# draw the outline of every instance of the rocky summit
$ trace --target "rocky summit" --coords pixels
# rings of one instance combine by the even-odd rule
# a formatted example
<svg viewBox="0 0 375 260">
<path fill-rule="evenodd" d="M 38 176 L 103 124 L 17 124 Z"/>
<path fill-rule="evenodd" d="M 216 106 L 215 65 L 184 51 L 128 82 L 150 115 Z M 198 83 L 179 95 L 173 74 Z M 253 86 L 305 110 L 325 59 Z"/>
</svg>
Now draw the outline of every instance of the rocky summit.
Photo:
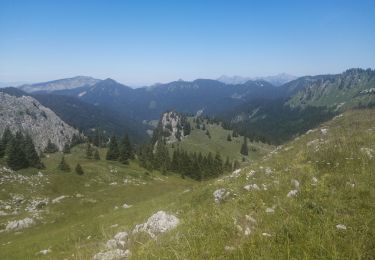
<svg viewBox="0 0 375 260">
<path fill-rule="evenodd" d="M 74 134 L 80 134 L 77 130 L 67 124 L 63 121 L 51 110 L 45 107 L 32 97 L 28 96 L 16 97 L 0 92 L 0 134 L 2 134 L 7 127 L 13 132 L 20 130 L 31 135 L 35 144 L 37 149 L 41 151 L 46 147 L 49 139 L 61 150 L 63 149 L 65 143 L 69 142 Z"/>
</svg>

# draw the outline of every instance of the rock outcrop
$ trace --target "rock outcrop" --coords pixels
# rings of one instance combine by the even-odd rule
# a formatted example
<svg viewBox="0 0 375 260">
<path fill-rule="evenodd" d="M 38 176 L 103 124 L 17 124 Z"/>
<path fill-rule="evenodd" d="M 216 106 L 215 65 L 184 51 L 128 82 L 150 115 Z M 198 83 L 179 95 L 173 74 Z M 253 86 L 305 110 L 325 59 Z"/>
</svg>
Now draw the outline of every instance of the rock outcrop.
<svg viewBox="0 0 375 260">
<path fill-rule="evenodd" d="M 74 134 L 80 134 L 77 130 L 73 128 L 60 119 L 53 111 L 45 107 L 32 97 L 28 96 L 15 97 L 2 92 L 0 92 L 0 136 L 8 126 L 13 133 L 19 130 L 25 133 L 29 133 L 32 137 L 37 150 L 42 151 L 47 146 L 48 140 L 57 145 L 57 146 L 61 151 L 63 148 L 65 143 L 69 142 Z"/>
</svg>

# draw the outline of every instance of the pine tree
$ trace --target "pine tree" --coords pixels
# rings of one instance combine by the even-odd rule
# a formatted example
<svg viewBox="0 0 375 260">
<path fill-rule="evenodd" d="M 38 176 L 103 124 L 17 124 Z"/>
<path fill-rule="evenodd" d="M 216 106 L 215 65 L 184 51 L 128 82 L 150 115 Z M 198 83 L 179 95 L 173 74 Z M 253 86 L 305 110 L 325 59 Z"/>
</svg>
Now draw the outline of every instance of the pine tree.
<svg viewBox="0 0 375 260">
<path fill-rule="evenodd" d="M 206 132 L 206 136 L 207 134 L 208 138 L 212 138 L 211 137 L 209 130 L 207 128 Z"/>
<path fill-rule="evenodd" d="M 245 135 L 244 140 L 244 142 L 241 147 L 240 153 L 243 155 L 247 156 L 248 154 L 248 147 L 247 142 L 247 138 Z"/>
<path fill-rule="evenodd" d="M 30 135 L 27 134 L 25 137 L 24 144 L 24 151 L 29 165 L 36 168 L 43 168 L 44 166 L 40 159 L 40 158 L 37 153 L 32 139 Z"/>
<path fill-rule="evenodd" d="M 116 138 L 117 137 L 113 135 L 110 140 L 110 141 L 106 157 L 107 160 L 117 160 L 119 156 L 119 151 L 118 144 Z"/>
<path fill-rule="evenodd" d="M 84 172 L 80 164 L 78 162 L 75 168 L 75 170 L 76 174 L 81 175 L 85 174 L 84 173 Z"/>
<path fill-rule="evenodd" d="M 183 129 L 184 136 L 186 136 L 190 134 L 191 130 L 191 126 L 189 122 L 188 123 L 187 119 L 185 119 L 186 121 L 184 122 Z"/>
<path fill-rule="evenodd" d="M 63 150 L 64 155 L 65 154 L 69 154 L 71 151 L 70 152 L 70 147 L 71 147 L 69 143 L 65 143 Z"/>
<path fill-rule="evenodd" d="M 229 134 L 228 133 L 227 140 L 228 141 L 232 141 L 231 135 Z"/>
<path fill-rule="evenodd" d="M 46 147 L 44 151 L 46 153 L 54 153 L 58 151 L 58 147 L 53 143 L 52 143 L 50 139 L 48 139 L 48 142 Z"/>
<path fill-rule="evenodd" d="M 129 163 L 128 160 L 134 158 L 134 156 L 131 144 L 129 138 L 127 134 L 125 134 L 120 144 L 119 151 L 119 161 L 124 164 L 128 164 Z"/>
<path fill-rule="evenodd" d="M 18 170 L 21 169 L 26 168 L 29 166 L 28 161 L 25 154 L 20 142 L 15 138 L 17 137 L 12 137 L 11 140 L 7 142 L 6 157 L 6 162 L 9 167 L 14 170 Z"/>
<path fill-rule="evenodd" d="M 68 172 L 70 171 L 70 167 L 66 161 L 65 160 L 64 156 L 62 156 L 62 158 L 58 166 L 58 169 L 62 171 Z"/>
<path fill-rule="evenodd" d="M 217 152 L 215 156 L 214 163 L 215 170 L 214 174 L 215 177 L 218 176 L 223 173 L 223 162 L 221 156 L 219 152 Z"/>
<path fill-rule="evenodd" d="M 230 171 L 231 169 L 231 164 L 229 160 L 229 158 L 227 155 L 226 160 L 224 166 L 224 167 L 226 171 Z"/>
<path fill-rule="evenodd" d="M 13 138 L 13 135 L 9 128 L 7 127 L 4 131 L 2 137 L 0 141 L 0 158 L 4 157 L 6 152 L 8 142 Z"/>
<path fill-rule="evenodd" d="M 237 130 L 234 129 L 232 135 L 232 137 L 238 137 L 238 134 Z"/>
<path fill-rule="evenodd" d="M 86 158 L 91 159 L 93 155 L 93 151 L 90 143 L 88 142 L 87 141 L 86 148 Z"/>
<path fill-rule="evenodd" d="M 100 160 L 100 157 L 98 149 L 95 149 L 94 156 L 94 160 Z"/>
</svg>

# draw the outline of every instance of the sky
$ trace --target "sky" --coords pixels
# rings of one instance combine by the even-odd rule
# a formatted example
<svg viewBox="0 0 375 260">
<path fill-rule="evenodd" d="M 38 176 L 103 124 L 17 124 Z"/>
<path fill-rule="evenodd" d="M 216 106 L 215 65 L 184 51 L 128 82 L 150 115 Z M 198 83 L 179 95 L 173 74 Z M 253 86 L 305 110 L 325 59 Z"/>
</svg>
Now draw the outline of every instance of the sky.
<svg viewBox="0 0 375 260">
<path fill-rule="evenodd" d="M 131 1 L 66 0 L 55 1 L 39 0 L 0 0 L 0 82 L 38 82 L 83 75 L 104 79 L 109 77 L 130 86 L 140 86 L 180 79 L 191 80 L 198 78 L 217 78 L 222 75 L 235 75 L 255 77 L 286 73 L 298 76 L 334 73 L 339 73 L 352 67 L 375 68 L 375 0 L 361 0 L 267 1 L 175 0 L 146 1 L 138 0 Z"/>
</svg>

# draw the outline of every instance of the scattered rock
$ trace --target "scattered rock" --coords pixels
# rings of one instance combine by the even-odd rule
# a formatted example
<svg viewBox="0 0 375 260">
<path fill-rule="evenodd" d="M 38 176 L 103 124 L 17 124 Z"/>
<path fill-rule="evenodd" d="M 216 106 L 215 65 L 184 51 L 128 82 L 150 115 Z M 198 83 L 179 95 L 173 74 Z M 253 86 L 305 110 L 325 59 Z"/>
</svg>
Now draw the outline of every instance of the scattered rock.
<svg viewBox="0 0 375 260">
<path fill-rule="evenodd" d="M 268 213 L 273 213 L 276 211 L 272 208 L 267 208 L 265 212 Z"/>
<path fill-rule="evenodd" d="M 245 215 L 246 220 L 254 224 L 256 224 L 256 220 L 252 217 L 248 215 Z"/>
<path fill-rule="evenodd" d="M 287 195 L 287 197 L 293 197 L 297 196 L 298 192 L 298 190 L 291 190 Z"/>
<path fill-rule="evenodd" d="M 226 199 L 230 194 L 230 192 L 223 188 L 220 188 L 222 189 L 215 190 L 213 194 L 215 203 L 219 203 Z"/>
<path fill-rule="evenodd" d="M 163 211 L 159 211 L 153 215 L 148 219 L 146 223 L 136 225 L 133 231 L 133 233 L 144 232 L 148 233 L 152 238 L 155 238 L 158 234 L 163 233 L 164 233 L 175 228 L 179 223 L 180 222 L 178 218 Z"/>
<path fill-rule="evenodd" d="M 232 178 L 238 178 L 241 174 L 241 169 L 236 169 L 235 172 L 234 170 L 230 176 Z"/>
<path fill-rule="evenodd" d="M 225 246 L 224 249 L 226 251 L 234 251 L 236 248 L 232 246 Z"/>
<path fill-rule="evenodd" d="M 251 231 L 249 227 L 246 227 L 244 232 L 245 236 L 249 236 L 251 233 Z"/>
<path fill-rule="evenodd" d="M 364 147 L 360 149 L 361 152 L 366 154 L 369 159 L 372 159 L 374 157 L 373 152 L 374 154 L 374 150 L 370 148 L 366 148 Z"/>
<path fill-rule="evenodd" d="M 60 196 L 52 200 L 52 204 L 60 203 L 61 201 L 62 200 L 66 198 L 68 198 L 68 196 L 63 195 L 61 196 Z"/>
<path fill-rule="evenodd" d="M 340 230 L 346 230 L 347 229 L 345 225 L 341 224 L 337 224 L 339 225 L 336 225 L 336 228 Z"/>
<path fill-rule="evenodd" d="M 267 167 L 265 170 L 265 174 L 268 175 L 272 174 L 272 172 L 273 172 L 271 168 Z"/>
<path fill-rule="evenodd" d="M 312 185 L 317 185 L 318 181 L 319 180 L 315 177 L 313 177 L 312 180 Z"/>
<path fill-rule="evenodd" d="M 320 129 L 320 130 L 323 135 L 326 135 L 328 133 L 328 129 L 327 128 L 324 128 Z"/>
<path fill-rule="evenodd" d="M 300 186 L 300 184 L 298 180 L 293 179 L 292 178 L 291 183 L 294 187 L 294 188 L 298 190 Z"/>
<path fill-rule="evenodd" d="M 35 224 L 35 221 L 31 218 L 24 218 L 26 219 L 12 221 L 8 222 L 8 223 L 5 230 L 8 231 L 16 231 L 30 227 Z"/>
<path fill-rule="evenodd" d="M 271 237 L 272 235 L 268 233 L 262 233 L 262 235 L 267 237 Z"/>
<path fill-rule="evenodd" d="M 131 206 L 133 205 L 129 205 L 125 203 L 124 203 L 122 207 L 126 209 L 133 207 Z"/>
<path fill-rule="evenodd" d="M 45 249 L 40 251 L 36 254 L 43 255 L 47 255 L 47 254 L 52 252 L 52 250 L 50 249 Z"/>
<path fill-rule="evenodd" d="M 251 184 L 244 186 L 244 189 L 248 191 L 255 190 L 260 190 L 259 186 L 256 184 Z"/>
<path fill-rule="evenodd" d="M 118 259 L 127 258 L 131 256 L 131 254 L 130 250 L 112 249 L 114 250 L 109 250 L 109 251 L 97 253 L 93 258 L 95 260 L 109 260 Z"/>
</svg>

